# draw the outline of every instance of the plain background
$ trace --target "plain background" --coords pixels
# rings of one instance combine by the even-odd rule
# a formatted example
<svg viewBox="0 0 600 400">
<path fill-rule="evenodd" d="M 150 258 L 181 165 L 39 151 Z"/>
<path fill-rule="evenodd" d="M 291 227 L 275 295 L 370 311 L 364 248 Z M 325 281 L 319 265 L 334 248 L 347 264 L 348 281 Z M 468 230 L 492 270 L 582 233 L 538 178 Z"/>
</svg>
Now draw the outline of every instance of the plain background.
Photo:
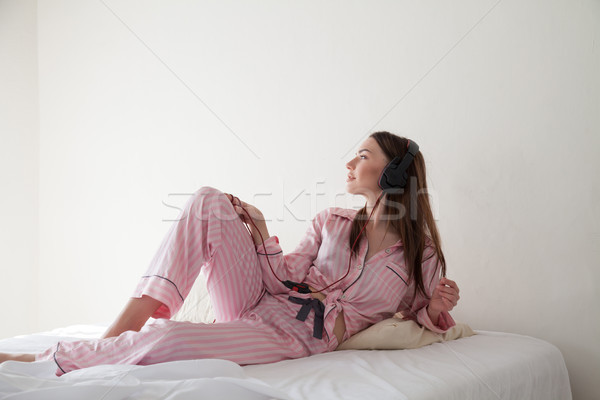
<svg viewBox="0 0 600 400">
<path fill-rule="evenodd" d="M 279 236 L 284 252 L 293 251 L 315 213 L 328 206 L 360 208 L 364 198 L 345 194 L 346 163 L 369 133 L 382 129 L 411 138 L 419 144 L 427 162 L 430 187 L 451 277 L 461 285 L 461 301 L 452 315 L 476 329 L 510 332 L 538 337 L 556 345 L 565 357 L 575 400 L 600 398 L 600 321 L 598 310 L 600 271 L 600 162 L 600 2 L 563 0 L 422 1 L 108 1 L 0 1 L 0 222 L 2 338 L 73 324 L 109 323 L 122 307 L 188 196 L 203 185 L 234 194 L 260 208 L 267 218 L 270 234 Z"/>
</svg>

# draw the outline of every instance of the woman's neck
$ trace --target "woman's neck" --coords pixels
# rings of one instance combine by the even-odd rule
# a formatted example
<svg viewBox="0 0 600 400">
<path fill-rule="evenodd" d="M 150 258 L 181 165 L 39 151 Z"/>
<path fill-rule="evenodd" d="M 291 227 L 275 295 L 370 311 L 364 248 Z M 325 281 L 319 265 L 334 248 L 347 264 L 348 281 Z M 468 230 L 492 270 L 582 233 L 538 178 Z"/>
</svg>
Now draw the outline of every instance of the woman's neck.
<svg viewBox="0 0 600 400">
<path fill-rule="evenodd" d="M 382 231 L 386 229 L 388 221 L 386 220 L 382 220 L 382 216 L 383 216 L 385 212 L 385 208 L 381 199 L 376 207 L 374 212 L 371 214 L 375 205 L 376 200 L 371 204 L 367 203 L 366 208 L 367 216 L 372 215 L 369 220 L 368 224 L 366 228 L 369 231 L 377 231 L 381 230 Z"/>
</svg>

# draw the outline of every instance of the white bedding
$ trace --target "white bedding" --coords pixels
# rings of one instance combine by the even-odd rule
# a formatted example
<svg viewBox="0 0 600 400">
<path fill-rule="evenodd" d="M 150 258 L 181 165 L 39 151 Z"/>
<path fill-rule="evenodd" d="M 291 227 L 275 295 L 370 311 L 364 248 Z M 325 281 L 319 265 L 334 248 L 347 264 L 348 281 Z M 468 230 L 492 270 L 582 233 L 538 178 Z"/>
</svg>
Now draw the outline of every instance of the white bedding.
<svg viewBox="0 0 600 400">
<path fill-rule="evenodd" d="M 235 399 L 452 399 L 460 400 L 513 399 L 571 400 L 569 380 L 563 357 L 556 347 L 542 340 L 522 335 L 484 331 L 476 331 L 478 335 L 410 350 L 368 351 L 362 350 L 340 351 L 270 364 L 241 367 L 234 363 L 223 360 L 181 361 L 150 366 L 100 366 L 72 372 L 59 378 L 54 375 L 55 366 L 53 362 L 22 363 L 10 362 L 0 365 L 0 399 L 190 399 L 194 398 Z M 38 352 L 52 346 L 56 341 L 98 337 L 106 328 L 99 326 L 74 326 L 46 333 L 18 337 L 0 341 L 0 352 Z"/>
</svg>

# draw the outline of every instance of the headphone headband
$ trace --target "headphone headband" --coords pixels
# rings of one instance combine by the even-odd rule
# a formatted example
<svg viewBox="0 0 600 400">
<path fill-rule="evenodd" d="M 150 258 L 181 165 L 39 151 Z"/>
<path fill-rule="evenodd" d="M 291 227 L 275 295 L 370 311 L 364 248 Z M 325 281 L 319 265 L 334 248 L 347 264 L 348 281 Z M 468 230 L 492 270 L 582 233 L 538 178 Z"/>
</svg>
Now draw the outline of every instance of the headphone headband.
<svg viewBox="0 0 600 400">
<path fill-rule="evenodd" d="M 391 189 L 404 188 L 408 180 L 408 175 L 406 171 L 419 151 L 419 146 L 414 141 L 408 140 L 407 145 L 407 153 L 401 158 L 398 156 L 394 157 L 383 170 L 378 183 L 380 188 L 385 192 L 393 192 L 393 190 Z"/>
</svg>

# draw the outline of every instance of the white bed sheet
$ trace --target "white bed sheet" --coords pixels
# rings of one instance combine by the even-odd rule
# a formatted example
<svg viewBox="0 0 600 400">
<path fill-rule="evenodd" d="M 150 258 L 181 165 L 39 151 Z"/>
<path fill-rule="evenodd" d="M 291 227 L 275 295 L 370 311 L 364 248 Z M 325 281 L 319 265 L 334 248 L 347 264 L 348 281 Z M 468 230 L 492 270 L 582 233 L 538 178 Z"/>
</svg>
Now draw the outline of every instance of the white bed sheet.
<svg viewBox="0 0 600 400">
<path fill-rule="evenodd" d="M 11 362 L 0 365 L 0 398 L 13 399 L 164 399 L 175 400 L 197 398 L 232 399 L 427 399 L 486 400 L 509 399 L 570 400 L 571 396 L 568 374 L 561 352 L 549 342 L 527 336 L 499 332 L 477 331 L 477 335 L 453 341 L 435 344 L 418 349 L 386 351 L 340 351 L 276 363 L 241 367 L 234 363 L 223 360 L 181 361 L 150 366 L 100 366 L 72 372 L 59 378 L 54 375 L 55 367 L 54 362 L 21 363 Z M 58 341 L 98 337 L 106 327 L 79 325 L 40 334 L 23 336 L 0 341 L 0 352 L 36 352 L 44 350 Z"/>
</svg>

